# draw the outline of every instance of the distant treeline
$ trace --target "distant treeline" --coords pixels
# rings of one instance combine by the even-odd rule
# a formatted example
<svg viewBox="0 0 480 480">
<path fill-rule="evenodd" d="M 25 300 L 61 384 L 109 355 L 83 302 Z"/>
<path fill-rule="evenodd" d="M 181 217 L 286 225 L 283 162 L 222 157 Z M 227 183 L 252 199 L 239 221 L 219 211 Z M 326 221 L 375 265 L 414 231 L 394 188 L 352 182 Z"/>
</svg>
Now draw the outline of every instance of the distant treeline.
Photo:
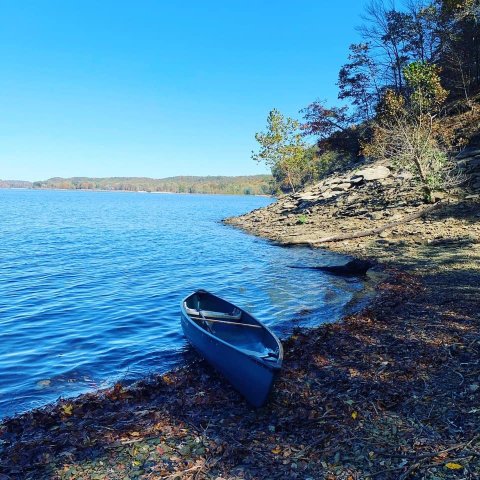
<svg viewBox="0 0 480 480">
<path fill-rule="evenodd" d="M 0 188 L 32 188 L 32 183 L 27 181 L 13 180 L 1 180 L 0 178 Z"/>
<path fill-rule="evenodd" d="M 163 192 L 180 193 L 234 194 L 249 195 L 267 195 L 272 193 L 272 177 L 268 175 L 254 175 L 252 176 L 237 176 L 233 177 L 227 176 L 181 176 L 158 179 L 142 177 L 117 177 L 101 178 L 79 177 L 66 178 L 56 177 L 44 181 L 28 182 L 18 181 L 0 180 L 0 187 L 5 188 L 61 189 L 71 189 L 125 191 Z"/>
</svg>

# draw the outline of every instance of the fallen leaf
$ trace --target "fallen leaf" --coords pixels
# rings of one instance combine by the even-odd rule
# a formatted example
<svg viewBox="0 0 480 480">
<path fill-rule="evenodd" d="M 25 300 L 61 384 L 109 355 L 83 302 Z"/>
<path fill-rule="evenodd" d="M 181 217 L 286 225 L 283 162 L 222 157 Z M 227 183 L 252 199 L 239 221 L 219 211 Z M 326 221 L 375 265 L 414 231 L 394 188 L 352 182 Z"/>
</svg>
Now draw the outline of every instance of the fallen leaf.
<svg viewBox="0 0 480 480">
<path fill-rule="evenodd" d="M 175 383 L 174 380 L 167 375 L 163 375 L 162 380 L 163 378 L 164 383 L 166 383 L 168 385 L 174 384 Z"/>
<path fill-rule="evenodd" d="M 357 418 L 358 414 L 355 410 L 354 413 L 353 411 L 351 415 L 352 419 L 356 420 L 355 419 Z"/>
<path fill-rule="evenodd" d="M 62 406 L 62 410 L 64 415 L 68 416 L 72 415 L 73 411 L 73 405 L 71 404 L 66 404 Z"/>
<path fill-rule="evenodd" d="M 460 464 L 452 462 L 450 462 L 446 464 L 445 467 L 452 470 L 456 470 L 463 469 L 463 466 Z"/>
</svg>

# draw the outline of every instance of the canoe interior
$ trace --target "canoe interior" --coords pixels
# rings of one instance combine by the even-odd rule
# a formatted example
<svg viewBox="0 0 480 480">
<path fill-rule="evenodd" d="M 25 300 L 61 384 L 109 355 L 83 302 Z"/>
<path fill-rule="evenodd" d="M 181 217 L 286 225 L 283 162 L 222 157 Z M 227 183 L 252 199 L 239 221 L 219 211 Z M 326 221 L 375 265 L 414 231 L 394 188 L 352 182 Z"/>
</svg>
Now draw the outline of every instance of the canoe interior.
<svg viewBox="0 0 480 480">
<path fill-rule="evenodd" d="M 255 328 L 204 321 L 202 317 L 194 315 L 188 316 L 198 325 L 216 337 L 235 347 L 240 349 L 246 353 L 252 355 L 268 360 L 275 361 L 278 359 L 280 352 L 275 338 L 262 326 L 262 328 Z M 206 292 L 196 292 L 186 299 L 185 306 L 190 309 L 213 312 L 221 312 L 236 318 L 228 321 L 243 324 L 260 325 L 258 321 L 246 312 L 242 311 L 238 319 L 238 311 L 235 306 L 224 300 L 214 296 Z"/>
</svg>

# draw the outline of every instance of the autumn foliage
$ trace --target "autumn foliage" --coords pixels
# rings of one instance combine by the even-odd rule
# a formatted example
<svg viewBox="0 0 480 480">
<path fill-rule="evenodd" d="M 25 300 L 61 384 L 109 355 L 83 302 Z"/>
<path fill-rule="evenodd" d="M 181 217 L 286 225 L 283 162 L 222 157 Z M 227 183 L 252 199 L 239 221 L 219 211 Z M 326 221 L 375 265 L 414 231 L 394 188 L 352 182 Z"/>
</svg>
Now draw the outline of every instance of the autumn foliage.
<svg viewBox="0 0 480 480">
<path fill-rule="evenodd" d="M 301 132 L 306 138 L 316 139 L 316 149 L 312 150 L 297 137 L 295 142 L 287 142 L 291 151 L 281 162 L 270 156 L 271 151 L 264 149 L 253 157 L 270 165 L 280 189 L 292 190 L 336 168 L 362 158 L 366 154 L 392 160 L 392 166 L 399 165 L 410 168 L 424 188 L 426 199 L 433 189 L 446 188 L 453 184 L 450 157 L 454 150 L 479 133 L 478 122 L 472 131 L 471 125 L 462 123 L 455 126 L 446 119 L 453 114 L 476 111 L 478 107 L 477 97 L 480 90 L 480 2 L 476 0 L 405 0 L 399 4 L 386 0 L 373 0 L 367 4 L 358 30 L 362 41 L 350 45 L 347 61 L 340 69 L 338 80 L 338 98 L 344 104 L 328 105 L 325 101 L 316 100 L 300 111 L 303 120 L 289 119 L 290 126 L 295 125 L 295 136 Z M 324 164 L 327 158 L 335 158 L 330 168 Z M 266 137 L 257 135 L 260 145 Z"/>
</svg>

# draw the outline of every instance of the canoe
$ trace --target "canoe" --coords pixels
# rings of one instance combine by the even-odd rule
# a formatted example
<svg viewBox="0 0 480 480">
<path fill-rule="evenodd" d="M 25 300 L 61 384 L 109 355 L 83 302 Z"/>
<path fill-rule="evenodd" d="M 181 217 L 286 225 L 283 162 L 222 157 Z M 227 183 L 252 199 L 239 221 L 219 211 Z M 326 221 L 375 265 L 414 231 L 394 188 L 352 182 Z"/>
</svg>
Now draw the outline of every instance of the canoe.
<svg viewBox="0 0 480 480">
<path fill-rule="evenodd" d="M 281 368 L 283 357 L 283 349 L 279 340 L 270 329 L 247 312 L 231 303 L 204 290 L 198 290 L 185 298 L 181 304 L 181 324 L 185 336 L 192 346 L 242 394 L 251 405 L 259 407 L 265 404 L 274 381 Z"/>
</svg>

